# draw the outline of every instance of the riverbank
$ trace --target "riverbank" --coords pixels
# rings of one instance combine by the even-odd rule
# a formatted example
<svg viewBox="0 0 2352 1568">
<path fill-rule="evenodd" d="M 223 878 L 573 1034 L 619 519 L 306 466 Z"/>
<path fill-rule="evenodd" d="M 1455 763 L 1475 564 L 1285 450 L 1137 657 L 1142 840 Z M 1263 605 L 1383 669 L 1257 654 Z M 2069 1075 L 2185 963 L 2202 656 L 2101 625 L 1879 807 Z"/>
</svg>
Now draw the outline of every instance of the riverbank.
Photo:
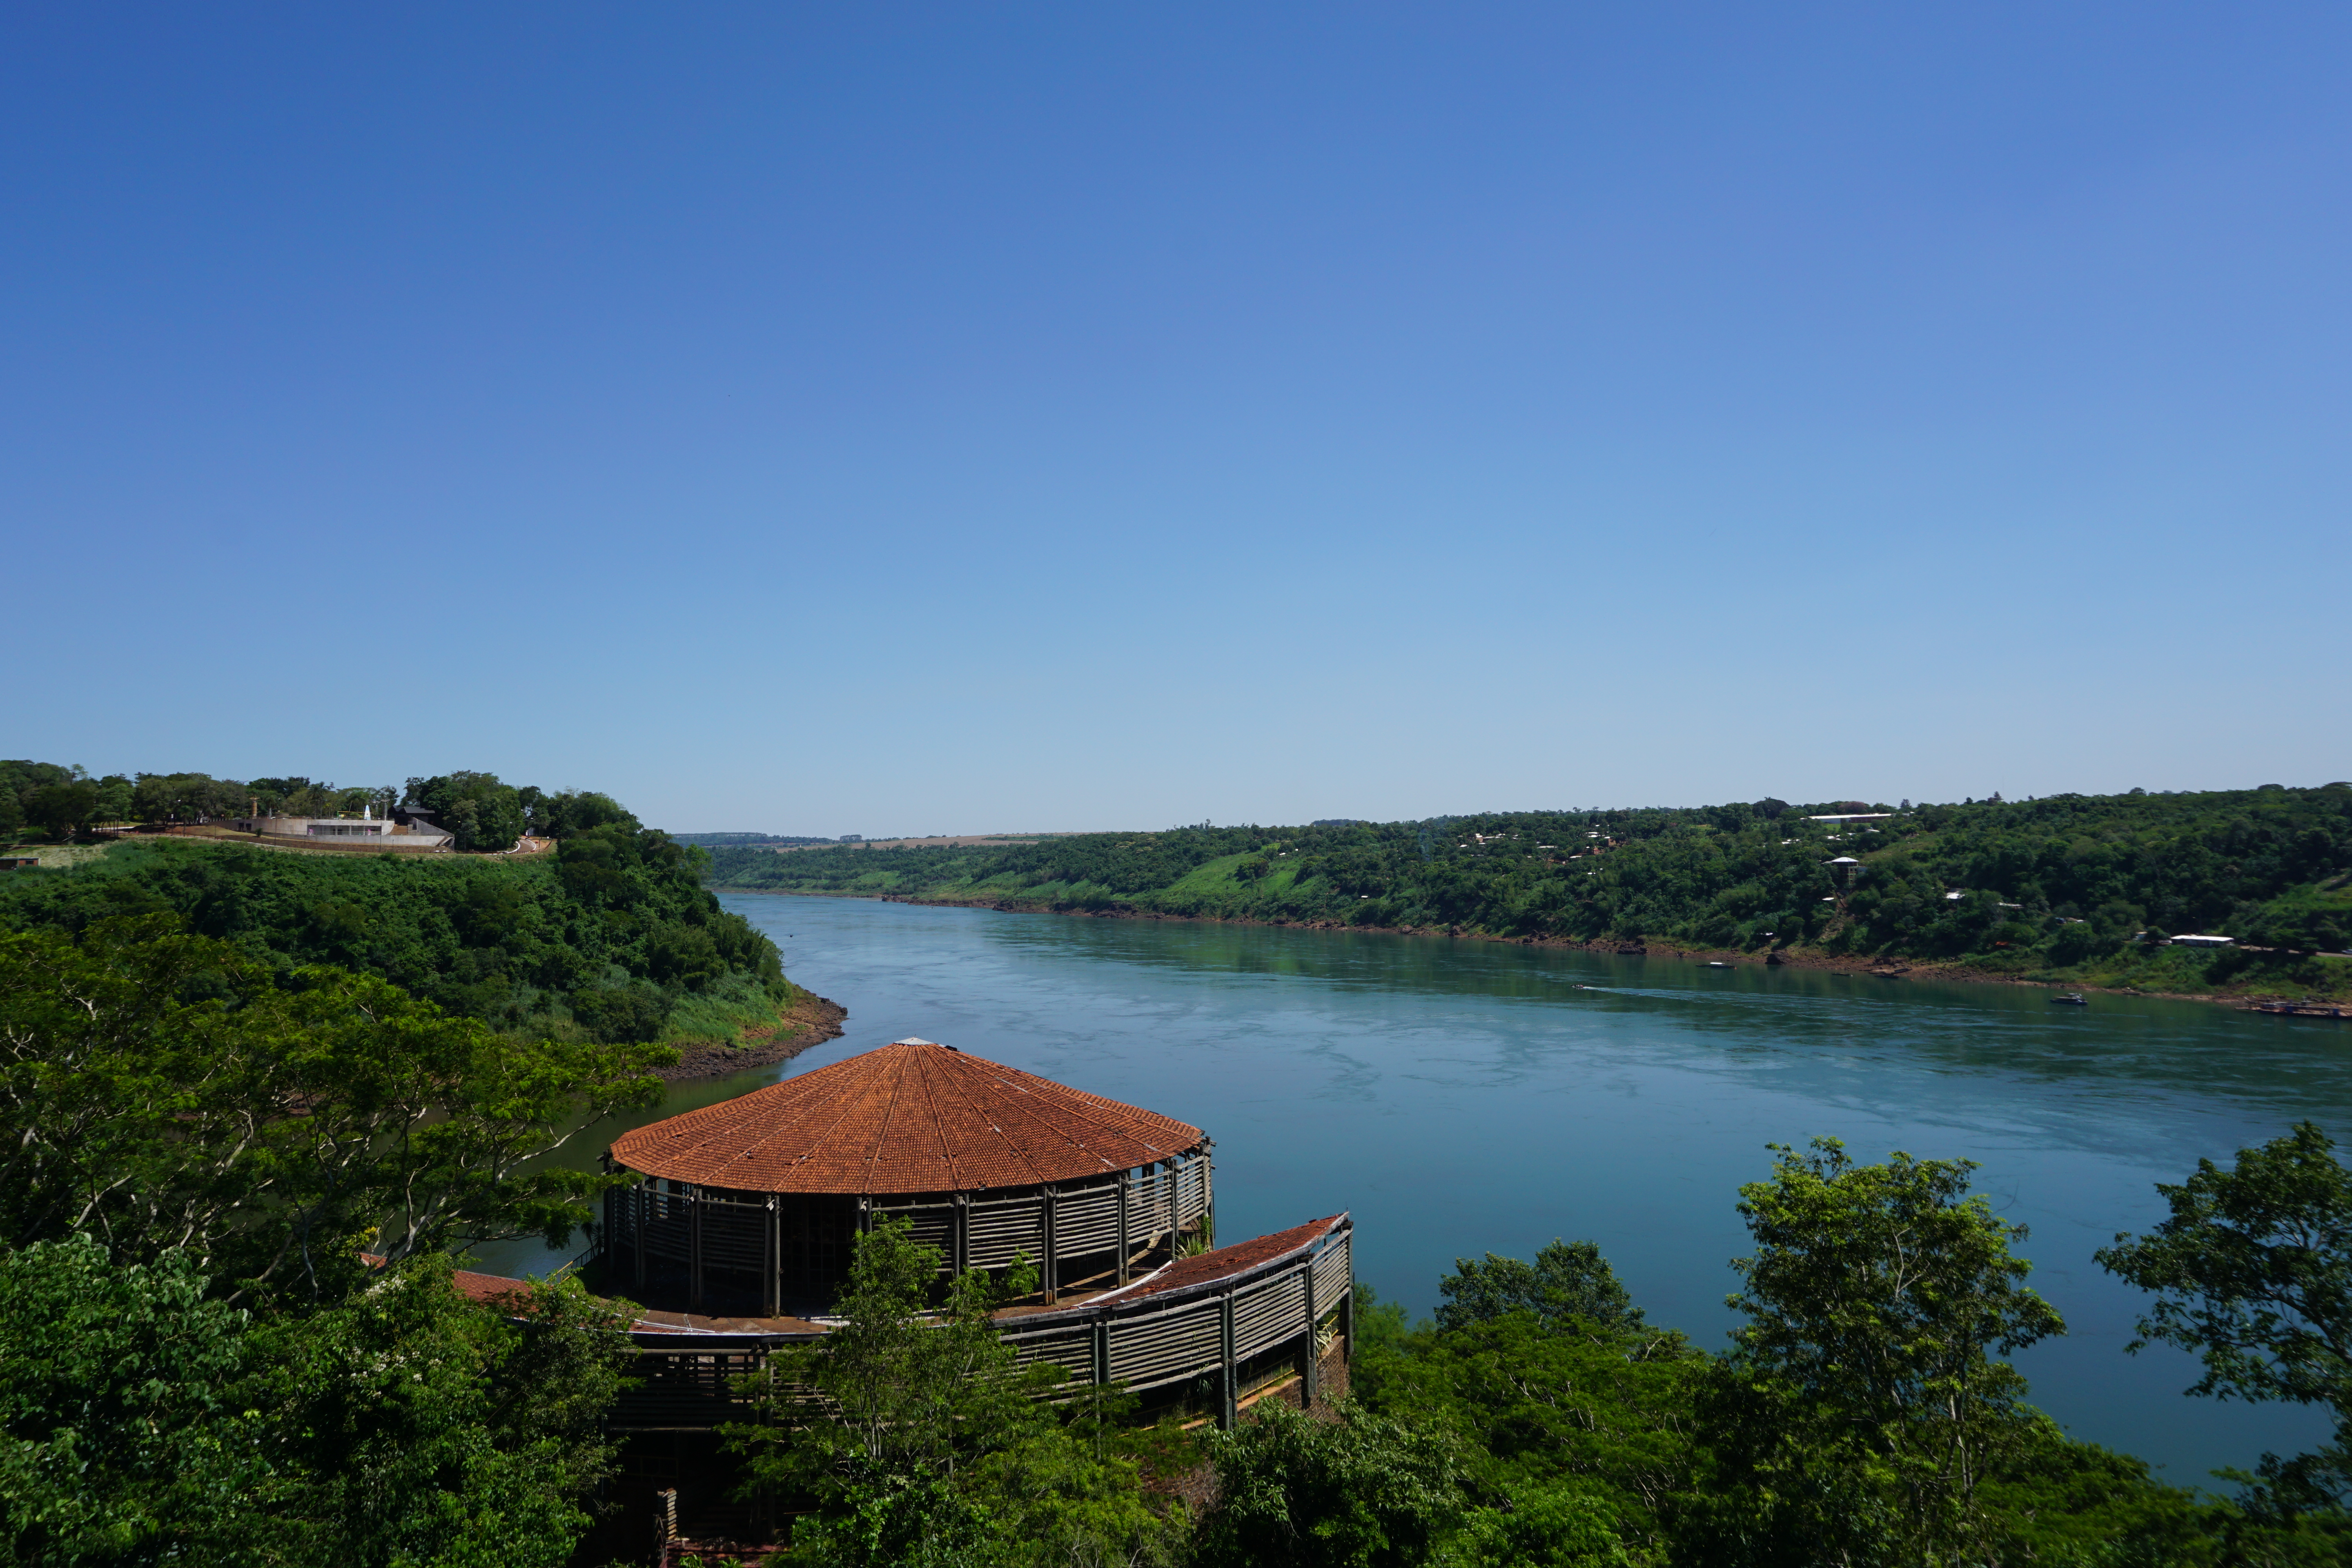
<svg viewBox="0 0 2352 1568">
<path fill-rule="evenodd" d="M 2298 999 L 2282 993 L 2179 990 L 2102 984 L 2075 978 L 2042 978 L 1969 964 L 1879 955 L 1838 954 L 1798 948 L 1779 949 L 1770 960 L 1752 952 L 1690 946 L 1664 938 L 1637 941 L 1593 940 L 1533 935 L 1501 935 L 1457 926 L 1385 926 L 1329 921 L 1302 921 L 1228 916 L 1186 915 L 1125 908 L 1060 907 L 1001 899 L 930 898 L 898 893 L 866 894 L 771 889 L 728 889 L 728 892 L 801 898 L 857 898 L 919 906 L 980 908 L 1003 912 L 1034 913 L 1118 920 L 1252 926 L 1290 930 L 1442 937 L 1513 945 L 1566 949 L 1622 956 L 1656 955 L 1689 962 L 1743 967 L 1783 967 L 1865 975 L 1890 980 L 1939 980 L 2019 986 L 2057 993 L 2128 995 L 2215 1004 L 2238 1011 L 2253 1011 L 2263 1005 Z"/>
<path fill-rule="evenodd" d="M 679 1041 L 680 1061 L 656 1071 L 667 1081 L 677 1083 L 721 1077 L 787 1060 L 812 1047 L 840 1037 L 844 1032 L 848 1010 L 838 1004 L 794 986 L 793 998 L 779 1011 L 772 1024 L 745 1027 L 734 1040 Z"/>
<path fill-rule="evenodd" d="M 1012 909 L 1467 935 L 1614 950 L 1603 933 L 1643 933 L 1650 947 L 1754 963 L 1778 942 L 1807 963 L 1857 973 L 1911 973 L 2254 1003 L 2271 998 L 2352 1003 L 2352 782 L 2312 788 L 2089 796 L 1898 808 L 1840 803 L 1792 808 L 1775 801 L 1682 809 L 1491 814 L 1381 824 L 1345 823 L 1086 834 L 1024 846 L 815 850 L 789 857 L 720 849 L 705 873 L 713 889 L 886 896 Z M 2204 932 L 2231 943 L 2148 944 L 2138 933 Z"/>
</svg>

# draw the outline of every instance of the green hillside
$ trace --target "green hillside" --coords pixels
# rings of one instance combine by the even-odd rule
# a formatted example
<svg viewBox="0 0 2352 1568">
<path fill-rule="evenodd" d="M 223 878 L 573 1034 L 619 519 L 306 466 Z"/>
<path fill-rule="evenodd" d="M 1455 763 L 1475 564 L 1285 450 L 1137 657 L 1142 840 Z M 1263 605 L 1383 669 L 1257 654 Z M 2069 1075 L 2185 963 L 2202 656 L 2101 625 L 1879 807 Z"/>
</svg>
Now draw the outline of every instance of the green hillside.
<svg viewBox="0 0 2352 1568">
<path fill-rule="evenodd" d="M 0 930 L 81 931 L 111 916 L 163 916 L 195 934 L 227 942 L 280 972 L 320 963 L 382 976 L 411 994 L 505 1031 L 565 1039 L 638 1042 L 735 1038 L 742 1028 L 771 1026 L 792 994 L 773 943 L 740 918 L 722 911 L 702 883 L 706 851 L 645 826 L 620 805 L 599 794 L 518 791 L 484 773 L 412 782 L 412 795 L 451 797 L 441 820 L 465 823 L 490 842 L 509 842 L 526 825 L 556 839 L 554 851 L 537 855 L 291 853 L 226 841 L 136 836 L 68 868 L 16 870 L 0 878 Z"/>
<path fill-rule="evenodd" d="M 729 889 L 879 895 L 1032 909 L 1458 931 L 1467 934 L 1935 961 L 2038 978 L 2170 990 L 2278 991 L 2342 996 L 2352 984 L 2352 783 L 2321 786 L 1873 806 L 1853 802 L 1793 806 L 1777 800 L 1686 809 L 1486 814 L 1410 822 L 1082 835 L 1009 847 L 713 850 L 711 884 Z M 2235 950 L 2187 949 L 2161 940 L 2183 932 L 2235 936 Z M 1882 821 L 1837 825 L 1810 818 L 1862 811 L 1891 813 Z M 1849 882 L 1831 861 L 1854 859 Z"/>
</svg>

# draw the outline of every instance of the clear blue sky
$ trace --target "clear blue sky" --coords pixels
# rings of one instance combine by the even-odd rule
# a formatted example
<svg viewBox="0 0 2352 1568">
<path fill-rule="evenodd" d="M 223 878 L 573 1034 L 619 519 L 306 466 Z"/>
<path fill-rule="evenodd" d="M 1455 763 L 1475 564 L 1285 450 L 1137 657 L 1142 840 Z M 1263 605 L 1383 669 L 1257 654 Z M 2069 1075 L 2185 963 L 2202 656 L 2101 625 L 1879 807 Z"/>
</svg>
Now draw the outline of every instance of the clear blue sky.
<svg viewBox="0 0 2352 1568">
<path fill-rule="evenodd" d="M 671 828 L 877 834 L 1415 816 L 1484 808 L 2314 784 L 2345 776 L 2352 406 L 2352 11 L 2173 5 L 2095 6 L 24 6 L 12 14 L 0 80 L 0 494 L 9 688 L 0 752 L 91 767 L 380 782 L 459 767 L 611 791 Z"/>
</svg>

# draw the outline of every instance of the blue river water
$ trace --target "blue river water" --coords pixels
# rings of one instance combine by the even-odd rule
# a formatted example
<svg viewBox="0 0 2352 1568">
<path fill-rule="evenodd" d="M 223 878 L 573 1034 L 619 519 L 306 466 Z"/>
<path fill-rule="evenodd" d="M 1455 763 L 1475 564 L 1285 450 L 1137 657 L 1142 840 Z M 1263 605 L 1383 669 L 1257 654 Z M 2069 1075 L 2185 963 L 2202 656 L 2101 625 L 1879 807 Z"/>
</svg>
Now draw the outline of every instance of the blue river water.
<svg viewBox="0 0 2352 1568">
<path fill-rule="evenodd" d="M 674 1089 L 662 1110 L 589 1130 L 562 1157 L 587 1162 L 623 1127 L 716 1100 L 913 1034 L 1197 1123 L 1215 1140 L 1220 1239 L 1236 1239 L 1346 1209 L 1356 1216 L 1359 1278 L 1423 1314 L 1456 1256 L 1527 1255 L 1555 1237 L 1595 1239 L 1653 1320 L 1717 1346 L 1730 1325 L 1731 1258 L 1746 1250 L 1736 1188 L 1769 1173 L 1768 1145 L 1835 1135 L 1865 1161 L 1893 1151 L 1979 1161 L 1978 1187 L 2032 1234 L 2020 1248 L 2071 1331 L 2019 1355 L 2038 1403 L 2076 1436 L 2142 1455 L 2179 1485 L 2323 1439 L 2328 1424 L 2314 1411 L 2183 1397 L 2196 1366 L 2176 1352 L 2125 1352 L 2145 1298 L 2096 1268 L 2093 1249 L 2164 1215 L 2155 1186 L 2310 1118 L 2338 1137 L 2352 1124 L 2352 1024 L 2253 1016 L 2201 1004 L 2095 995 L 2087 1008 L 2053 1007 L 2040 988 L 1874 978 L 1443 939 L 927 908 L 858 900 L 729 895 L 722 900 L 776 938 L 795 981 L 848 1008 L 847 1035 L 779 1067 Z M 555 1258 L 525 1243 L 488 1250 L 482 1266 L 539 1272 Z"/>
</svg>

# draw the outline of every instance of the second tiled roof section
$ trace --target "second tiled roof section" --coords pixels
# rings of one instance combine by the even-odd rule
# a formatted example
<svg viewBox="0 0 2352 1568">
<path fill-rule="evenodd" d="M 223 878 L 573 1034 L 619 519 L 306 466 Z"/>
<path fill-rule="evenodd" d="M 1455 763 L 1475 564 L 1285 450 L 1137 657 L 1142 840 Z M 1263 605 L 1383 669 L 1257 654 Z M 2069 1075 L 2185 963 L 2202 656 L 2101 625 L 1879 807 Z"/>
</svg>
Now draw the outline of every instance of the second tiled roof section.
<svg viewBox="0 0 2352 1568">
<path fill-rule="evenodd" d="M 1018 1186 L 1104 1174 L 1173 1157 L 1200 1144 L 1201 1130 L 1162 1115 L 1081 1091 L 934 1043 L 909 1040 L 892 1044 L 746 1095 L 629 1131 L 613 1143 L 613 1159 L 635 1172 L 707 1186 L 762 1193 L 908 1194 Z"/>
</svg>

